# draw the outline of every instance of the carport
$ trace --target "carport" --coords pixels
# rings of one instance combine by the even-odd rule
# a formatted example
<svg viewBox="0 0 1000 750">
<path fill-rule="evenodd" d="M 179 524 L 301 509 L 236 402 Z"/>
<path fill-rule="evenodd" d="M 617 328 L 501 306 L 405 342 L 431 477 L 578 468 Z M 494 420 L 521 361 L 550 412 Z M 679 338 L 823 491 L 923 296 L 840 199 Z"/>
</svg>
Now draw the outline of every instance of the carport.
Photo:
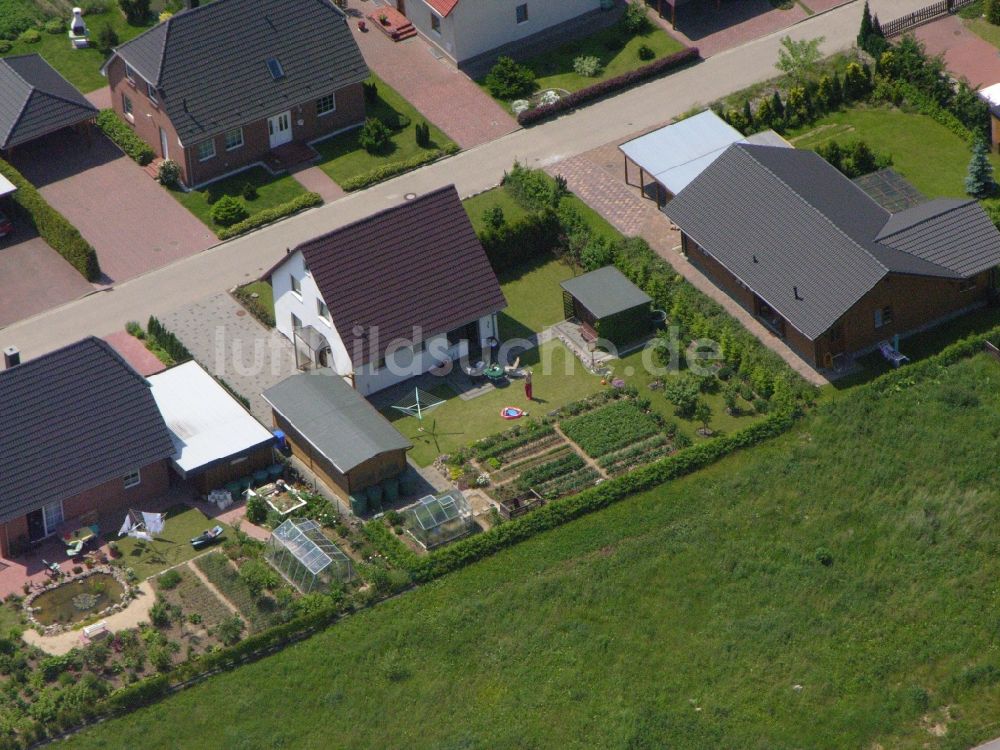
<svg viewBox="0 0 1000 750">
<path fill-rule="evenodd" d="M 0 150 L 5 152 L 56 131 L 90 121 L 97 116 L 98 111 L 83 95 L 37 54 L 0 58 Z"/>
</svg>

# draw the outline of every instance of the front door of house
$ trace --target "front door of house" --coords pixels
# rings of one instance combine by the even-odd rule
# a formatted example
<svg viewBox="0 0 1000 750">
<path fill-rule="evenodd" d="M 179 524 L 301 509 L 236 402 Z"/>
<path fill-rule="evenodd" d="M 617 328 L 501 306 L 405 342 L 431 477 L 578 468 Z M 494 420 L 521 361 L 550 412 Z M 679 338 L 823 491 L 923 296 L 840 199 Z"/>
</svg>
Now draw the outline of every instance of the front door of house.
<svg viewBox="0 0 1000 750">
<path fill-rule="evenodd" d="M 397 0 L 397 8 L 400 13 L 405 16 L 406 15 L 405 6 L 405 0 Z"/>
<path fill-rule="evenodd" d="M 161 155 L 164 160 L 169 159 L 168 143 L 168 139 L 166 131 L 162 128 L 159 128 L 159 133 L 161 149 Z"/>
<path fill-rule="evenodd" d="M 29 540 L 35 542 L 42 539 L 46 536 L 43 512 L 42 510 L 36 510 L 27 514 L 27 520 Z"/>
<path fill-rule="evenodd" d="M 290 110 L 273 117 L 268 118 L 269 138 L 270 147 L 274 148 L 292 140 Z"/>
</svg>

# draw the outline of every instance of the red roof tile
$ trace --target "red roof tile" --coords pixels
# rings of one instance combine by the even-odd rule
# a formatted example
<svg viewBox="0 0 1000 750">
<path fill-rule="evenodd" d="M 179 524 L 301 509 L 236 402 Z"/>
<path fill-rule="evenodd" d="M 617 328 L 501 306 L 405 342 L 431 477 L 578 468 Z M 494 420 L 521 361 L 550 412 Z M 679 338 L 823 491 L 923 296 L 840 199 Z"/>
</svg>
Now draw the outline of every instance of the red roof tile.
<svg viewBox="0 0 1000 750">
<path fill-rule="evenodd" d="M 431 6 L 438 13 L 443 16 L 448 16 L 458 4 L 459 0 L 426 0 L 427 4 Z"/>
</svg>

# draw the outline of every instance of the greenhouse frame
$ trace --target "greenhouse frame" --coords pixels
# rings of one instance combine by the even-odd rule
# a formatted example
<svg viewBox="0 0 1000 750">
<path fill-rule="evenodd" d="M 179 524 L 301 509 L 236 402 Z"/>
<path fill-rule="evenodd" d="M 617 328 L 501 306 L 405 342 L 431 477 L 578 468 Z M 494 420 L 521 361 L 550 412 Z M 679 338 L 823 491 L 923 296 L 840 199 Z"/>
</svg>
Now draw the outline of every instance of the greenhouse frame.
<svg viewBox="0 0 1000 750">
<path fill-rule="evenodd" d="M 289 518 L 273 531 L 268 542 L 267 558 L 279 573 L 302 593 L 308 593 L 318 588 L 327 588 L 334 578 L 343 582 L 350 581 L 354 576 L 353 566 L 349 557 L 322 533 L 319 524 L 310 519 Z"/>
<path fill-rule="evenodd" d="M 415 540 L 427 549 L 447 543 L 470 533 L 476 527 L 471 506 L 463 494 L 456 489 L 438 496 L 430 495 L 422 498 L 401 511 L 405 519 L 408 531 Z"/>
</svg>

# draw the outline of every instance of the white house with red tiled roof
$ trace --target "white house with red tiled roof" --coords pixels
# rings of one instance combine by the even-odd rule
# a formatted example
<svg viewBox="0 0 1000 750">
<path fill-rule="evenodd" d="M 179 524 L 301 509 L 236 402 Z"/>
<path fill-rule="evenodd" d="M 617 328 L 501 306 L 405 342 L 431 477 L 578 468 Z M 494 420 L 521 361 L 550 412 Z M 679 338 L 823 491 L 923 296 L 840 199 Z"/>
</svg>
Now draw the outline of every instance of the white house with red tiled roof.
<svg viewBox="0 0 1000 750">
<path fill-rule="evenodd" d="M 521 41 L 586 14 L 597 11 L 609 3 L 598 0 L 396 0 L 397 9 L 404 14 L 421 34 L 443 51 L 448 58 L 459 65 L 509 44 Z"/>
</svg>

